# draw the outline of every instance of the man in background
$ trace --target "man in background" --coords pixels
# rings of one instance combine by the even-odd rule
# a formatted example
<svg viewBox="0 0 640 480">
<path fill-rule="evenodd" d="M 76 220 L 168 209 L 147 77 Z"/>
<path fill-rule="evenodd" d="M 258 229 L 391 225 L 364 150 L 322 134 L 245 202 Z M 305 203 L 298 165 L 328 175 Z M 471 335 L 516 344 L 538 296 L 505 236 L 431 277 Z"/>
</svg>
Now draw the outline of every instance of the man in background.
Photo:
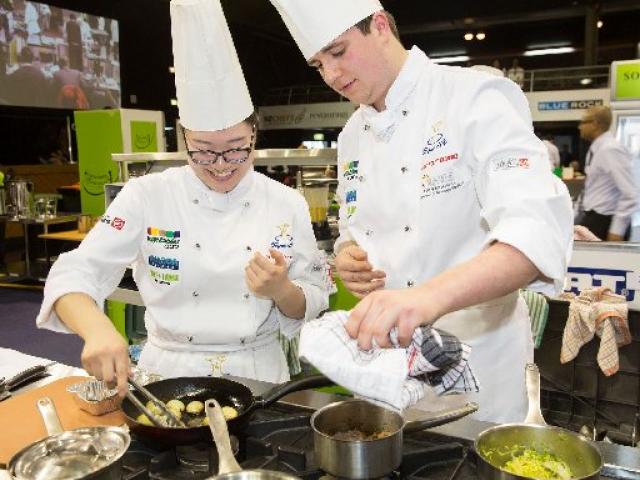
<svg viewBox="0 0 640 480">
<path fill-rule="evenodd" d="M 591 144 L 585 160 L 585 172 L 586 176 L 581 209 L 575 223 L 585 226 L 601 239 L 612 241 L 623 241 L 628 233 L 631 217 L 635 209 L 638 192 L 633 176 L 631 156 L 624 146 L 620 144 L 609 130 L 612 120 L 611 109 L 605 106 L 597 106 L 589 109 L 585 112 L 579 125 L 580 136 Z"/>
<path fill-rule="evenodd" d="M 561 162 L 559 149 L 557 147 L 553 142 L 553 138 L 550 136 L 546 136 L 542 141 L 547 149 L 549 156 L 550 168 L 553 170 L 561 166 Z"/>
</svg>

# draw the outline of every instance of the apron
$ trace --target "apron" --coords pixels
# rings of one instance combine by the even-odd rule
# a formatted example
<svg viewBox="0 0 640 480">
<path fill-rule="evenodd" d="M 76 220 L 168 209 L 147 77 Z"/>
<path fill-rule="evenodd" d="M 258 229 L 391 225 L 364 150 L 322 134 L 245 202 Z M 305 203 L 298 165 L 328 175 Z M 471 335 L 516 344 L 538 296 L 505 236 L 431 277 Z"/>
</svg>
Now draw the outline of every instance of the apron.
<svg viewBox="0 0 640 480">
<path fill-rule="evenodd" d="M 171 350 L 155 345 L 151 336 L 142 350 L 138 366 L 148 372 L 160 375 L 165 378 L 203 376 L 215 376 L 229 375 L 274 383 L 283 383 L 290 379 L 288 365 L 276 333 L 266 335 L 255 342 L 241 349 L 232 351 L 197 351 Z"/>
<path fill-rule="evenodd" d="M 445 315 L 433 325 L 456 336 L 472 347 L 470 364 L 480 384 L 480 391 L 459 395 L 437 396 L 430 387 L 425 387 L 425 395 L 413 408 L 430 412 L 447 408 L 454 408 L 471 401 L 479 403 L 479 409 L 474 415 L 474 419 L 499 423 L 522 422 L 526 415 L 528 405 L 525 384 L 525 365 L 533 360 L 533 343 L 526 304 L 517 292 L 482 304 Z"/>
</svg>

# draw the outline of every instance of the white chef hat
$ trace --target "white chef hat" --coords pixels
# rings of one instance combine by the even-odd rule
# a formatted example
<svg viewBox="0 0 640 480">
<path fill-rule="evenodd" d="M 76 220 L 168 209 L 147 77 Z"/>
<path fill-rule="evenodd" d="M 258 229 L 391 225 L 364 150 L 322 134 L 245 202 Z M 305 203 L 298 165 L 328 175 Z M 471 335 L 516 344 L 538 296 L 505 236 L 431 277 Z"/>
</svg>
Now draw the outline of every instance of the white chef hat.
<svg viewBox="0 0 640 480">
<path fill-rule="evenodd" d="M 271 3 L 275 6 L 301 51 L 304 57 L 308 60 L 340 35 L 360 21 L 372 14 L 384 9 L 378 0 L 271 0 Z"/>
<path fill-rule="evenodd" d="M 239 123 L 251 115 L 254 109 L 250 96 L 222 8 L 220 0 L 172 0 L 170 6 L 176 90 L 181 124 L 187 129 L 201 131 L 212 131 L 225 129 Z"/>
</svg>

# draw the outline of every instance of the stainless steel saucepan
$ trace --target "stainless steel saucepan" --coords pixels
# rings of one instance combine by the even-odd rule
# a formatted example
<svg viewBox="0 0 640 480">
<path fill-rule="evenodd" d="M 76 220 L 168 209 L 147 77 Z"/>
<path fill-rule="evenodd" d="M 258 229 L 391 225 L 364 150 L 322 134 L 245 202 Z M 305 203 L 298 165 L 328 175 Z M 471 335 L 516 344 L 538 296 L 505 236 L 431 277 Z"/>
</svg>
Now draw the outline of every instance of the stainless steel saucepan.
<svg viewBox="0 0 640 480">
<path fill-rule="evenodd" d="M 478 404 L 470 403 L 460 408 L 433 413 L 427 418 L 415 421 L 407 422 L 401 414 L 360 399 L 352 399 L 327 405 L 314 413 L 311 418 L 311 423 L 314 433 L 314 444 L 315 458 L 320 468 L 333 476 L 354 479 L 362 479 L 383 477 L 399 467 L 402 457 L 403 433 L 422 430 L 442 425 L 461 418 L 478 410 Z"/>
<path fill-rule="evenodd" d="M 475 441 L 475 450 L 478 455 L 478 471 L 482 479 L 491 480 L 521 480 L 529 478 L 512 474 L 502 469 L 504 465 L 516 455 L 530 449 L 543 453 L 549 453 L 566 463 L 571 471 L 571 480 L 597 479 L 603 466 L 602 457 L 596 445 L 574 432 L 558 427 L 547 425 L 540 410 L 540 377 L 538 367 L 529 363 L 526 367 L 526 381 L 529 400 L 529 410 L 524 423 L 500 425 L 483 431 Z"/>
</svg>

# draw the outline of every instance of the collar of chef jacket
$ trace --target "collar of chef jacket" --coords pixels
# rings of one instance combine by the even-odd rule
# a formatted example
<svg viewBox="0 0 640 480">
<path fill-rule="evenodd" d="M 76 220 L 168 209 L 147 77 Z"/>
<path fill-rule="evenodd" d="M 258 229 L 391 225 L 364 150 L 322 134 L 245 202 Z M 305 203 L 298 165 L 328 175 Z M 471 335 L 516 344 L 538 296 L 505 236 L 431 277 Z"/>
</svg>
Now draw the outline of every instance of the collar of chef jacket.
<svg viewBox="0 0 640 480">
<path fill-rule="evenodd" d="M 210 189 L 199 179 L 191 166 L 187 167 L 188 187 L 188 192 L 191 200 L 199 205 L 219 211 L 226 211 L 247 201 L 255 181 L 255 177 L 253 169 L 249 170 L 238 184 L 232 191 L 225 193 L 220 193 Z"/>
<path fill-rule="evenodd" d="M 377 139 L 384 141 L 388 141 L 391 137 L 399 120 L 408 114 L 408 112 L 405 106 L 407 100 L 415 89 L 424 70 L 424 64 L 426 56 L 419 48 L 414 46 L 409 52 L 409 54 L 397 77 L 391 86 L 385 98 L 386 109 L 379 113 L 374 107 L 367 105 L 362 105 L 362 114 L 364 122 L 370 128 Z"/>
</svg>

